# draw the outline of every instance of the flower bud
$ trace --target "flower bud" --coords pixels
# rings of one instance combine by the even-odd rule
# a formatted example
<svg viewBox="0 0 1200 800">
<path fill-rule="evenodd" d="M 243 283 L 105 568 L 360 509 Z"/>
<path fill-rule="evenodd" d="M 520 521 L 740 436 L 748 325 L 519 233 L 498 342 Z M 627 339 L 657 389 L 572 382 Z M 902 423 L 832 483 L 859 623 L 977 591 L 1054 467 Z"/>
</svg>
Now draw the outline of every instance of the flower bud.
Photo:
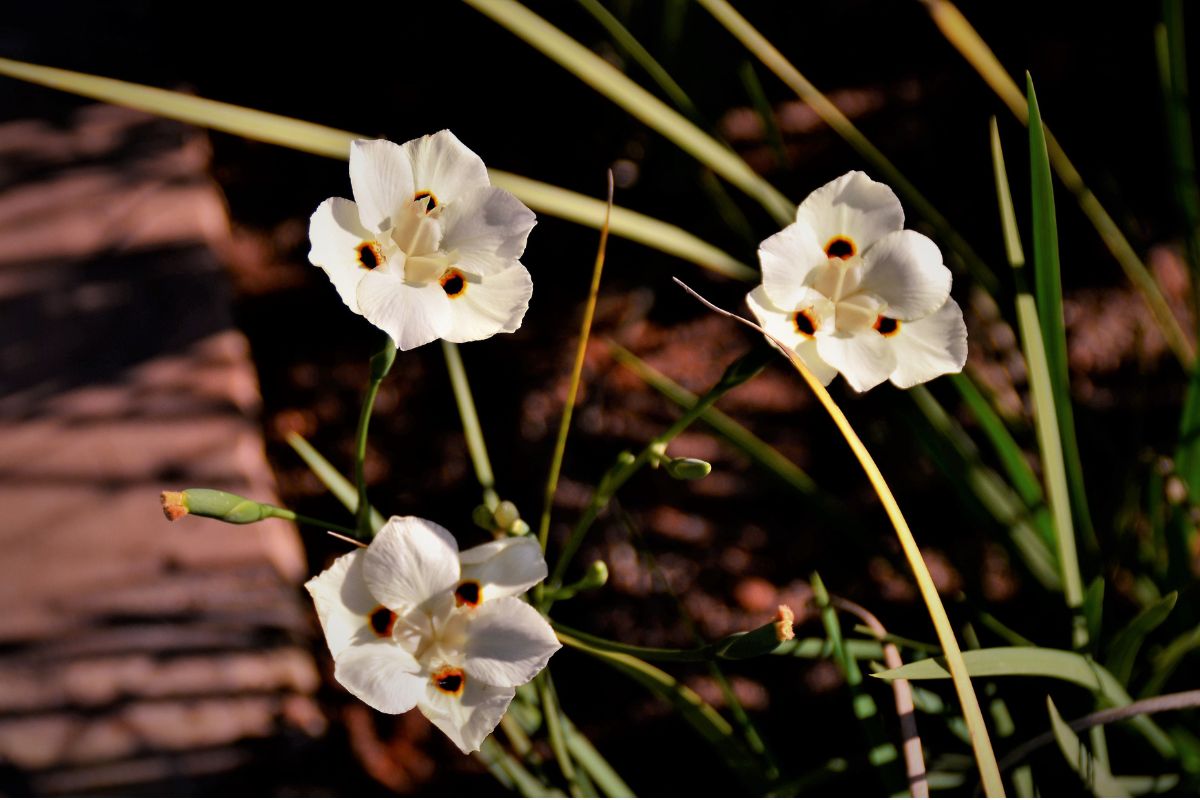
<svg viewBox="0 0 1200 800">
<path fill-rule="evenodd" d="M 666 471 L 671 477 L 681 480 L 697 480 L 706 477 L 712 470 L 711 464 L 704 460 L 691 458 L 676 458 L 667 460 L 665 466 Z"/>
<path fill-rule="evenodd" d="M 472 520 L 475 525 L 488 531 L 492 531 L 495 527 L 495 523 L 492 512 L 484 505 L 480 504 L 475 507 L 472 512 Z"/>
<path fill-rule="evenodd" d="M 173 521 L 187 514 L 217 519 L 234 524 L 250 524 L 275 515 L 275 507 L 250 500 L 224 491 L 209 489 L 188 489 L 181 492 L 162 492 L 163 510 L 168 519 Z"/>
<path fill-rule="evenodd" d="M 609 571 L 606 563 L 602 560 L 595 560 L 589 566 L 584 576 L 577 584 L 578 589 L 583 590 L 599 588 L 607 583 L 609 576 Z"/>
<path fill-rule="evenodd" d="M 716 655 L 721 658 L 730 659 L 744 659 L 770 654 L 782 643 L 792 640 L 794 636 L 793 626 L 794 614 L 788 606 L 780 604 L 775 618 L 769 623 L 750 631 L 731 635 L 717 644 Z"/>
<path fill-rule="evenodd" d="M 520 515 L 516 506 L 510 501 L 505 500 L 500 502 L 495 510 L 492 514 L 496 527 L 504 531 L 510 531 L 514 524 L 520 521 Z"/>
</svg>

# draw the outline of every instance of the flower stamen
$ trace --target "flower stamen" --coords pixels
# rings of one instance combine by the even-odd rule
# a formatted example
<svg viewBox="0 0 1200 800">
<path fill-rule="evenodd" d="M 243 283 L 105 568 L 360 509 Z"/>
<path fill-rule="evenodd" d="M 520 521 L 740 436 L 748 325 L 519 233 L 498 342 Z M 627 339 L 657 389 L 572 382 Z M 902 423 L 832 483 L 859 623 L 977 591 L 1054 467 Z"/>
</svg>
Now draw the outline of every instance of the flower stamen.
<svg viewBox="0 0 1200 800">
<path fill-rule="evenodd" d="M 885 337 L 890 337 L 895 335 L 900 330 L 901 324 L 899 320 L 879 315 L 872 327 Z"/>
<path fill-rule="evenodd" d="M 361 242 L 356 249 L 359 264 L 366 269 L 373 270 L 385 262 L 379 243 L 374 241 Z"/>
<path fill-rule="evenodd" d="M 462 272 L 452 267 L 444 273 L 440 279 L 440 283 L 447 296 L 453 299 L 462 295 L 465 291 L 467 287 L 467 282 Z"/>
<path fill-rule="evenodd" d="M 461 696 L 465 688 L 465 673 L 459 668 L 447 667 L 431 675 L 431 681 L 438 690 L 448 695 L 456 697 Z"/>
<path fill-rule="evenodd" d="M 845 260 L 850 258 L 857 254 L 857 247 L 853 240 L 844 236 L 835 236 L 826 245 L 824 249 L 827 256 L 832 259 L 835 258 Z"/>
<path fill-rule="evenodd" d="M 428 198 L 428 202 L 425 208 L 425 213 L 430 213 L 439 206 L 439 202 L 435 194 L 429 190 L 420 190 L 414 194 L 414 201 L 419 202 Z"/>
<path fill-rule="evenodd" d="M 792 321 L 797 332 L 807 338 L 814 338 L 816 330 L 820 327 L 811 309 L 805 309 L 793 313 Z"/>
<path fill-rule="evenodd" d="M 380 638 L 387 638 L 391 636 L 398 616 L 392 611 L 384 606 L 380 605 L 370 613 L 368 618 L 370 627 L 375 635 Z"/>
<path fill-rule="evenodd" d="M 462 581 L 455 590 L 455 602 L 457 607 L 465 606 L 469 608 L 476 608 L 482 601 L 482 589 L 480 583 L 474 580 Z"/>
</svg>

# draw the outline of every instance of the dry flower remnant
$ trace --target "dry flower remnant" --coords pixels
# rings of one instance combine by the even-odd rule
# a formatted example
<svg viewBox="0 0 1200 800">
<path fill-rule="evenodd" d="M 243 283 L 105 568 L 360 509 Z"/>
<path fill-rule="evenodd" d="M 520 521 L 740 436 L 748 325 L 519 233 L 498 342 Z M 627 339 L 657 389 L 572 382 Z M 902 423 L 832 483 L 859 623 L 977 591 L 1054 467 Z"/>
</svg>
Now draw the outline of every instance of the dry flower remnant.
<svg viewBox="0 0 1200 800">
<path fill-rule="evenodd" d="M 354 201 L 336 197 L 323 201 L 310 220 L 311 262 L 325 270 L 346 305 L 391 336 L 399 350 L 408 350 L 437 339 L 463 343 L 519 329 L 532 293 L 532 277 L 520 261 L 535 215 L 513 195 L 491 185 L 484 162 L 448 129 L 398 145 L 386 140 L 355 140 L 350 149 L 350 174 Z"/>
<path fill-rule="evenodd" d="M 367 547 L 342 556 L 305 586 L 314 600 L 325 637 L 335 662 L 335 677 L 351 693 L 380 712 L 398 714 L 417 708 L 464 752 L 476 751 L 497 725 L 514 697 L 516 687 L 529 682 L 542 670 L 560 645 L 546 620 L 518 596 L 546 578 L 547 568 L 536 540 L 516 536 L 459 552 L 455 538 L 440 525 L 415 517 L 392 517 Z"/>
<path fill-rule="evenodd" d="M 828 385 L 839 372 L 856 391 L 864 392 L 887 379 L 902 389 L 963 369 L 966 357 L 966 330 L 960 308 L 950 296 L 951 276 L 936 245 L 924 235 L 904 228 L 904 212 L 892 189 L 856 171 L 850 172 L 811 193 L 798 208 L 797 221 L 764 241 L 759 250 L 764 283 L 748 294 L 747 303 L 765 330 L 791 348 L 822 383 Z"/>
</svg>

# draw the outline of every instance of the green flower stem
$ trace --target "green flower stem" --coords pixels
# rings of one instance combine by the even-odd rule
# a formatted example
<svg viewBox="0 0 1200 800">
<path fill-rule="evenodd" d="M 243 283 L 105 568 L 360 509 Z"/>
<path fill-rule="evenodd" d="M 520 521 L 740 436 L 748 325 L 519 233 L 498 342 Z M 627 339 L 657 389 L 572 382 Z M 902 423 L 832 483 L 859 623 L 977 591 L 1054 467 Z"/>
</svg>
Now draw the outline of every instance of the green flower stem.
<svg viewBox="0 0 1200 800">
<path fill-rule="evenodd" d="M 367 488 L 365 479 L 364 464 L 366 455 L 368 428 L 375 400 L 380 386 L 395 360 L 396 350 L 395 344 L 389 335 L 382 349 L 372 357 L 370 363 L 370 381 L 361 412 L 357 428 L 354 473 L 357 492 L 356 529 L 358 538 L 368 542 L 374 534 L 371 523 L 370 505 L 367 498 Z"/>
<path fill-rule="evenodd" d="M 778 617 L 770 622 L 750 631 L 735 633 L 720 640 L 690 649 L 658 648 L 629 645 L 586 633 L 552 620 L 550 622 L 563 644 L 581 649 L 595 649 L 628 655 L 647 661 L 670 662 L 710 662 L 716 660 L 740 660 L 775 653 L 781 645 L 792 641 L 791 616 L 789 611 L 782 622 Z"/>
<path fill-rule="evenodd" d="M 605 258 L 609 227 L 607 217 L 601 229 L 599 243 L 594 261 L 592 277 L 581 323 L 580 333 L 567 396 L 564 406 L 545 489 L 542 512 L 539 526 L 538 539 L 542 552 L 546 550 L 554 500 L 574 408 L 581 379 Z M 610 170 L 608 176 L 607 202 L 610 211 L 613 197 L 613 176 Z"/>
<path fill-rule="evenodd" d="M 622 486 L 663 447 L 698 419 L 726 393 L 756 375 L 772 357 L 772 349 L 764 345 L 743 356 L 731 364 L 714 387 L 662 434 L 650 443 L 636 457 L 624 452 L 602 479 L 560 553 L 548 583 L 550 588 L 560 587 L 567 568 L 591 526 L 608 504 L 615 492 Z M 553 602 L 552 598 L 543 601 L 543 610 L 547 611 Z"/>
<path fill-rule="evenodd" d="M 482 489 L 484 502 L 488 509 L 494 511 L 499 504 L 499 497 L 494 488 L 494 477 L 468 379 L 457 345 L 442 339 L 441 343 L 456 403 L 458 407 L 464 430 L 464 434 L 477 479 Z"/>
</svg>

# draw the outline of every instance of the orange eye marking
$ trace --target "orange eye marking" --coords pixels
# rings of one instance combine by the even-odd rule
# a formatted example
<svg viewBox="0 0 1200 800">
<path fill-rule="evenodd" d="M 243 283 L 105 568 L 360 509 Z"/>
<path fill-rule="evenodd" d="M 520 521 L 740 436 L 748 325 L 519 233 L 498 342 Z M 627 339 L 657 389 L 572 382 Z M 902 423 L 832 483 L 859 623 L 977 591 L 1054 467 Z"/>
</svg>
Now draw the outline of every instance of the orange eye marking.
<svg viewBox="0 0 1200 800">
<path fill-rule="evenodd" d="M 465 673 L 459 668 L 447 667 L 432 675 L 431 681 L 438 690 L 446 694 L 457 697 L 462 695 L 465 687 Z"/>
<path fill-rule="evenodd" d="M 380 245 L 374 241 L 360 243 L 356 248 L 359 264 L 369 270 L 373 270 L 385 262 L 381 252 Z"/>
<path fill-rule="evenodd" d="M 813 338 L 819 326 L 816 319 L 813 315 L 811 309 L 799 310 L 792 315 L 792 321 L 797 332 L 808 338 Z"/>
<path fill-rule="evenodd" d="M 454 268 L 450 268 L 440 279 L 440 283 L 447 296 L 453 299 L 462 295 L 468 286 L 463 273 Z"/>
<path fill-rule="evenodd" d="M 841 236 L 836 236 L 827 243 L 824 249 L 827 256 L 831 258 L 847 259 L 857 254 L 857 248 L 854 242 L 847 237 Z"/>
<path fill-rule="evenodd" d="M 432 212 L 440 204 L 435 194 L 429 190 L 422 190 L 415 193 L 414 197 L 414 201 L 420 201 L 427 198 L 429 202 L 426 207 L 426 213 Z"/>
<path fill-rule="evenodd" d="M 476 608 L 482 601 L 482 591 L 481 586 L 478 581 L 468 580 L 459 584 L 455 591 L 455 601 L 457 607 L 467 606 L 469 608 Z"/>
<path fill-rule="evenodd" d="M 369 624 L 374 634 L 380 638 L 386 638 L 391 636 L 397 616 L 394 612 L 381 605 L 372 611 L 368 617 Z"/>
<path fill-rule="evenodd" d="M 873 325 L 874 329 L 886 337 L 894 336 L 900 329 L 902 323 L 898 320 L 880 315 Z"/>
</svg>

